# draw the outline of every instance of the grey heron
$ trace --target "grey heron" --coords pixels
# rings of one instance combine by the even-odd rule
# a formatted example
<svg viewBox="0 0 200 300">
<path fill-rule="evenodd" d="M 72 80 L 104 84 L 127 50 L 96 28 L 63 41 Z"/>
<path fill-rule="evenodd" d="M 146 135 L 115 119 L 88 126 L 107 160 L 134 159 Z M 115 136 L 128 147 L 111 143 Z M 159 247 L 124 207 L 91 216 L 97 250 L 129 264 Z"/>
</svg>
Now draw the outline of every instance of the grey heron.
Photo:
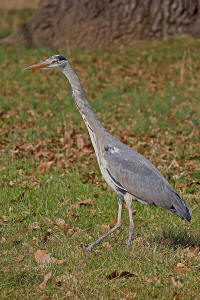
<svg viewBox="0 0 200 300">
<path fill-rule="evenodd" d="M 172 187 L 153 164 L 143 156 L 126 145 L 110 134 L 102 125 L 90 106 L 84 94 L 79 78 L 68 61 L 62 55 L 54 55 L 44 61 L 27 67 L 26 70 L 41 69 L 47 70 L 55 69 L 61 71 L 67 78 L 71 86 L 73 99 L 83 119 L 88 130 L 101 172 L 108 185 L 114 190 L 117 195 L 118 203 L 118 215 L 116 225 L 105 234 L 88 246 L 85 250 L 91 251 L 93 247 L 115 231 L 121 227 L 121 214 L 123 204 L 127 204 L 130 222 L 128 239 L 127 244 L 128 248 L 130 245 L 134 229 L 133 215 L 132 210 L 132 201 L 136 200 L 142 203 L 162 207 L 174 213 L 181 218 L 190 221 L 191 217 L 190 210 L 181 197 L 176 193 Z"/>
</svg>

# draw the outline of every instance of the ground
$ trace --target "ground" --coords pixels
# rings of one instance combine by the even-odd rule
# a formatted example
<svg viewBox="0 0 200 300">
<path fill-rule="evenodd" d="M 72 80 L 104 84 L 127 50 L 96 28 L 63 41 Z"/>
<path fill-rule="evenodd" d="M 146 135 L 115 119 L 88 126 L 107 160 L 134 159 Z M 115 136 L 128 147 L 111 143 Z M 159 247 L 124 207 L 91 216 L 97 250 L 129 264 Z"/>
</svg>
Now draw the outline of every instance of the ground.
<svg viewBox="0 0 200 300">
<path fill-rule="evenodd" d="M 181 37 L 172 40 L 139 42 L 128 48 L 70 53 L 63 51 L 59 53 L 69 59 L 79 76 L 89 102 L 106 128 L 128 145 L 143 154 L 157 167 L 184 199 L 192 211 L 193 218 L 190 224 L 161 209 L 133 203 L 135 226 L 134 238 L 129 252 L 125 247 L 128 231 L 128 211 L 124 209 L 122 229 L 87 254 L 83 251 L 84 247 L 115 224 L 117 212 L 116 195 L 109 189 L 101 176 L 85 126 L 72 100 L 70 88 L 62 74 L 55 72 L 32 72 L 24 71 L 25 67 L 55 53 L 51 49 L 0 48 L 1 79 L 0 112 L 0 171 L 1 179 L 0 200 L 1 204 L 0 227 L 0 293 L 2 299 L 30 299 L 199 299 L 200 273 L 200 214 L 199 210 L 200 182 L 199 146 L 200 94 L 199 90 L 200 74 L 200 41 Z M 11 30 L 7 22 L 6 29 Z M 18 21 L 21 15 L 17 12 Z"/>
</svg>

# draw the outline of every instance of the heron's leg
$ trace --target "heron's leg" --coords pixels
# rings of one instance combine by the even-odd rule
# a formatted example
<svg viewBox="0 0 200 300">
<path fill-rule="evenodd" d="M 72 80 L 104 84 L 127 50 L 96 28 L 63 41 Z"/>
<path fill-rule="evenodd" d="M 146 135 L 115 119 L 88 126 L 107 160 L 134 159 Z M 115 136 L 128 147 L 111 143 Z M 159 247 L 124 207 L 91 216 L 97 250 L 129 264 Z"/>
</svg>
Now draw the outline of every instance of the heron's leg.
<svg viewBox="0 0 200 300">
<path fill-rule="evenodd" d="M 115 226 L 102 236 L 91 244 L 84 250 L 87 251 L 91 251 L 93 247 L 100 243 L 102 240 L 108 236 L 121 227 L 121 218 L 122 206 L 122 202 L 119 198 L 118 200 L 118 213 L 117 222 Z"/>
<path fill-rule="evenodd" d="M 129 232 L 127 244 L 127 248 L 129 248 L 131 241 L 134 230 L 133 212 L 132 211 L 132 197 L 128 196 L 126 198 L 126 195 L 124 199 L 128 208 L 129 216 L 130 223 L 129 228 Z"/>
</svg>

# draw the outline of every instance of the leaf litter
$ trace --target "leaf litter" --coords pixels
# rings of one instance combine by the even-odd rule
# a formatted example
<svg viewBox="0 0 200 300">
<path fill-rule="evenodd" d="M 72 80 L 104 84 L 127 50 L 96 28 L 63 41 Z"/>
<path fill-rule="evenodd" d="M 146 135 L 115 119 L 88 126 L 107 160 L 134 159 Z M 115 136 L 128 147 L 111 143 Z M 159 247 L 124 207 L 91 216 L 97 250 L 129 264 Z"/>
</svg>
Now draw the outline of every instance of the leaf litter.
<svg viewBox="0 0 200 300">
<path fill-rule="evenodd" d="M 49 281 L 52 275 L 52 272 L 50 272 L 48 273 L 45 275 L 44 274 L 44 278 L 43 281 L 39 284 L 39 288 L 41 289 L 45 289 L 46 285 L 48 281 L 48 279 Z"/>
<path fill-rule="evenodd" d="M 113 271 L 113 272 L 106 276 L 106 279 L 110 280 L 114 279 L 118 279 L 123 278 L 127 279 L 135 277 L 137 277 L 137 275 L 127 271 L 124 271 L 120 272 L 116 270 Z"/>
<path fill-rule="evenodd" d="M 38 167 L 38 172 L 50 174 L 53 169 L 65 169 L 73 167 L 74 163 L 78 163 L 79 157 L 83 158 L 85 166 L 94 160 L 94 153 L 90 142 L 86 133 L 79 129 L 71 129 L 69 133 L 65 130 L 58 130 L 53 138 L 46 138 L 30 143 L 26 140 L 26 134 L 28 122 L 16 122 L 16 126 L 9 125 L 9 119 L 19 113 L 13 109 L 0 113 L 0 118 L 3 116 L 5 123 L 8 122 L 9 130 L 4 131 L 0 144 L 1 148 L 6 152 L 12 150 L 12 157 L 13 161 L 29 157 L 33 158 Z M 150 158 L 152 162 L 158 166 L 161 171 L 168 175 L 167 167 L 170 168 L 170 173 L 175 175 L 174 179 L 178 180 L 177 187 L 183 194 L 191 183 L 181 182 L 181 178 L 187 178 L 195 186 L 199 185 L 199 180 L 192 180 L 192 172 L 199 167 L 197 163 L 198 159 L 196 155 L 198 150 L 196 141 L 194 139 L 200 133 L 195 129 L 196 125 L 187 123 L 187 118 L 185 121 L 187 126 L 194 126 L 194 131 L 191 136 L 186 136 L 180 131 L 185 128 L 179 126 L 180 133 L 177 137 L 176 131 L 163 130 L 149 129 L 150 133 L 148 132 L 142 135 L 133 134 L 133 127 L 127 124 L 127 130 L 121 129 L 117 123 L 120 119 L 120 109 L 118 114 L 116 114 L 116 120 L 114 116 L 110 124 L 104 117 L 104 113 L 99 114 L 100 118 L 106 122 L 106 127 L 123 141 Z M 120 68 L 121 75 L 130 79 L 129 88 L 135 86 L 138 91 L 141 87 L 137 80 L 138 75 L 143 77 L 146 83 L 146 90 L 155 92 L 157 89 L 165 90 L 165 73 L 169 76 L 169 69 L 164 72 L 159 70 L 150 63 L 148 68 L 144 68 L 142 60 L 138 61 L 136 60 L 134 65 Z M 102 184 L 102 181 L 97 180 L 96 173 L 83 176 L 82 182 L 89 183 L 97 182 L 102 188 L 107 188 L 106 184 Z M 183 250 L 185 255 L 192 260 L 198 256 L 199 251 L 198 247 L 192 247 Z M 188 264 L 185 262 L 182 267 L 181 263 L 176 264 L 171 268 L 178 274 L 183 271 L 187 273 Z M 180 111 L 180 106 L 176 105 L 174 112 L 167 117 L 169 122 L 174 122 L 176 115 Z M 98 63 L 99 67 L 98 78 L 102 80 L 104 77 L 102 66 L 105 66 L 100 58 Z M 183 283 L 172 276 L 170 282 L 173 287 L 180 287 Z M 39 114 L 36 108 L 27 112 L 31 118 L 29 122 Z M 9 136 L 14 132 L 20 135 L 12 145 L 9 140 Z M 12 180 L 8 182 L 8 187 L 14 189 L 19 183 Z M 121 82 L 120 76 L 117 77 L 114 65 L 110 71 L 112 75 L 116 75 L 116 81 Z M 46 118 L 51 118 L 56 114 L 50 110 L 45 113 Z M 105 80 L 101 85 L 100 89 L 104 89 L 106 81 L 109 83 L 109 79 L 105 77 Z M 173 240 L 167 239 L 163 242 L 168 245 L 173 244 Z M 171 71 L 175 71 L 176 63 L 170 66 Z M 181 81 L 186 82 L 185 75 L 181 75 Z M 137 112 L 142 117 L 143 111 L 139 108 Z M 148 281 L 158 281 L 159 277 L 152 278 Z M 57 226 L 63 228 L 62 222 L 58 221 Z M 189 157 L 182 156 L 186 151 Z M 28 249 L 33 252 L 33 248 L 29 245 Z M 179 83 L 175 75 L 175 84 Z M 156 82 L 152 79 L 155 75 L 157 79 Z M 154 147 L 149 152 L 149 145 Z M 168 167 L 169 161 L 174 162 Z M 50 232 L 48 232 L 45 238 L 48 238 Z M 7 170 L 3 167 L 0 172 Z M 87 78 L 87 73 L 85 70 L 85 78 Z M 173 139 L 175 134 L 178 139 Z M 109 221 L 114 223 L 114 218 Z M 30 179 L 29 177 L 26 182 L 29 183 Z M 74 233 L 77 229 L 71 229 Z M 131 119 L 132 125 L 135 120 Z M 192 200 L 195 196 L 191 194 Z M 156 121 L 155 115 L 154 118 L 152 121 Z M 180 178 L 180 174 L 185 175 Z M 128 289 L 123 292 L 128 293 Z M 189 88 L 194 89 L 193 85 Z M 6 221 L 1 220 L 7 225 Z M 193 105 L 192 99 L 190 105 Z M 3 129 L 0 129 L 1 134 Z M 182 157 L 180 158 L 179 151 Z M 176 299 L 179 299 L 175 294 Z"/>
</svg>

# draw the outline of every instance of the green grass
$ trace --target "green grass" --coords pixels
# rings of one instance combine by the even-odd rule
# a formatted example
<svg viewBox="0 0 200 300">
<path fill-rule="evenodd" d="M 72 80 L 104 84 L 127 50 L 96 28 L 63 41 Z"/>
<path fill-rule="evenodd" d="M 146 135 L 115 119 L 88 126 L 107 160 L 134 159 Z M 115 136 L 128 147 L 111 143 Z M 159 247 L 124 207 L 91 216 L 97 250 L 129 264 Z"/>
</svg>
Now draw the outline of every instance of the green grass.
<svg viewBox="0 0 200 300">
<path fill-rule="evenodd" d="M 92 253 L 84 253 L 83 248 L 100 235 L 105 224 L 112 226 L 117 213 L 116 195 L 109 189 L 102 178 L 83 122 L 74 105 L 69 85 L 61 74 L 56 72 L 24 72 L 25 67 L 53 54 L 49 49 L 0 48 L 1 79 L 0 108 L 0 202 L 1 206 L 0 225 L 0 293 L 2 299 L 33 299 L 199 299 L 200 241 L 199 184 L 200 180 L 199 147 L 200 94 L 199 90 L 200 74 L 200 42 L 191 39 L 180 38 L 167 41 L 139 42 L 132 47 L 119 50 L 100 50 L 70 53 L 61 52 L 69 59 L 81 79 L 87 98 L 103 123 L 113 134 L 151 160 L 183 197 L 192 210 L 193 218 L 190 224 L 183 221 L 161 209 L 144 206 L 138 203 L 133 203 L 135 222 L 135 233 L 131 249 L 127 251 L 125 247 L 128 230 L 128 215 L 125 209 L 123 213 L 123 225 L 121 230 L 96 247 Z M 34 254 L 38 249 L 47 249 L 55 259 L 66 260 L 61 263 L 39 264 L 35 261 Z M 108 279 L 108 275 L 115 271 L 133 273 L 133 277 Z M 90 198 L 95 206 L 81 206 L 75 209 L 71 205 Z M 52 274 L 44 289 L 40 289 L 39 285 L 50 270 Z M 58 224 L 58 219 L 62 219 L 69 225 L 64 228 Z M 178 263 L 183 263 L 184 269 L 176 268 Z M 53 165 L 48 169 L 47 162 Z"/>
<path fill-rule="evenodd" d="M 18 9 L 4 9 L 0 8 L 0 39 L 4 38 L 10 34 L 15 30 L 24 24 L 32 15 L 34 11 L 35 10 L 30 8 Z"/>
</svg>

